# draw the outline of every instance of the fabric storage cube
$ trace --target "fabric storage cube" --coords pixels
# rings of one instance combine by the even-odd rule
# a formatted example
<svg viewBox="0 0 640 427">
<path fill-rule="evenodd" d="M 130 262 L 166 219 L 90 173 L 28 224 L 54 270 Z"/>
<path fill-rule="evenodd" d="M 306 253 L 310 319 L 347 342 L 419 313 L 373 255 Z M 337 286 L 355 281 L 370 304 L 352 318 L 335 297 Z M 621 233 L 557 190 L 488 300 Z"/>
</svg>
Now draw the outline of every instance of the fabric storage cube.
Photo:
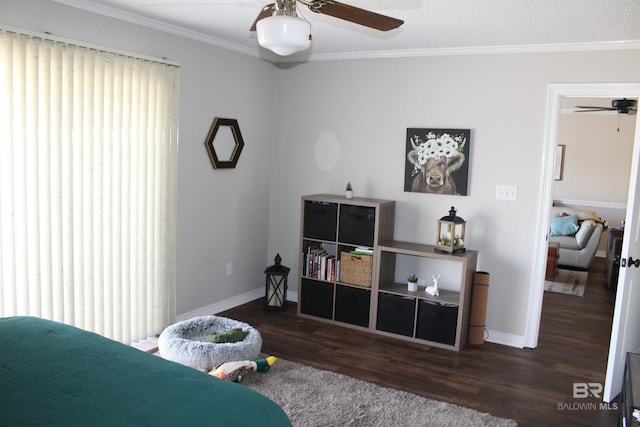
<svg viewBox="0 0 640 427">
<path fill-rule="evenodd" d="M 302 313 L 328 319 L 332 319 L 333 315 L 333 284 L 306 279 L 302 279 L 301 283 L 302 291 L 300 312 Z"/>
<path fill-rule="evenodd" d="M 414 298 L 384 293 L 379 293 L 378 302 L 377 329 L 383 331 L 394 333 L 411 337 L 413 336 L 416 299 Z"/>
<path fill-rule="evenodd" d="M 421 300 L 418 309 L 418 319 L 416 337 L 427 340 L 451 345 L 455 345 L 458 310 L 458 305 L 444 304 L 425 300 Z"/>
<path fill-rule="evenodd" d="M 376 209 L 372 207 L 361 206 L 341 205 L 340 210 L 340 227 L 338 241 L 354 245 L 370 246 L 374 246 L 375 224 L 375 219 Z"/>
<path fill-rule="evenodd" d="M 350 287 L 348 286 L 337 285 L 336 290 L 335 313 L 335 320 L 363 327 L 368 327 L 369 323 L 370 300 L 371 294 L 369 290 Z"/>
<path fill-rule="evenodd" d="M 304 201 L 304 216 L 303 237 L 332 241 L 336 240 L 337 225 L 338 205 L 334 203 L 328 203 L 316 201 Z"/>
</svg>

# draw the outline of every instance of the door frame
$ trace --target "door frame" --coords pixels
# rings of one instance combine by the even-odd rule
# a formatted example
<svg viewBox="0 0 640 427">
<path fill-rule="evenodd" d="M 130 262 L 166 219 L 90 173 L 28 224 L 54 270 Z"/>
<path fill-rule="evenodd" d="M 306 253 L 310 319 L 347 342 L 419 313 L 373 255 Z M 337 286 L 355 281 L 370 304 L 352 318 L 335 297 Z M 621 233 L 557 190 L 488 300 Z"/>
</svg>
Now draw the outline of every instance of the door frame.
<svg viewBox="0 0 640 427">
<path fill-rule="evenodd" d="M 556 148 L 558 144 L 558 128 L 560 117 L 561 101 L 563 97 L 607 98 L 618 97 L 636 98 L 640 90 L 640 83 L 573 83 L 571 84 L 549 84 L 547 91 L 547 107 L 543 145 L 542 165 L 538 211 L 538 231 L 535 242 L 534 267 L 530 289 L 529 302 L 525 329 L 524 346 L 532 348 L 537 348 L 541 318 L 544 289 L 544 280 L 546 269 L 547 247 L 548 232 L 550 223 L 550 215 L 553 199 L 553 174 Z M 634 143 L 639 139 L 635 136 Z"/>
</svg>

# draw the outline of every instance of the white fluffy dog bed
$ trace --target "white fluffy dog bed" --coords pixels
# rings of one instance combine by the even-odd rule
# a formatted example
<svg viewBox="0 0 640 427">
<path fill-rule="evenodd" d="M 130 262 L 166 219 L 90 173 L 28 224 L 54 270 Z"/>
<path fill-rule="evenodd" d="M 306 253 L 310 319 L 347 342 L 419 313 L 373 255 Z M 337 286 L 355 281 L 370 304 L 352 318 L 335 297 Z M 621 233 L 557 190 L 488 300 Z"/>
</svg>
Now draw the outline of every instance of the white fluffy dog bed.
<svg viewBox="0 0 640 427">
<path fill-rule="evenodd" d="M 260 333 L 249 324 L 223 317 L 215 316 L 202 316 L 179 322 L 168 327 L 162 332 L 158 340 L 158 346 L 161 357 L 184 365 L 203 370 L 210 370 L 225 362 L 257 359 L 261 349 L 262 341 Z M 248 335 L 241 341 L 233 343 L 214 343 L 206 341 L 216 332 L 224 332 L 236 328 L 240 328 L 244 331 L 249 331 Z"/>
</svg>

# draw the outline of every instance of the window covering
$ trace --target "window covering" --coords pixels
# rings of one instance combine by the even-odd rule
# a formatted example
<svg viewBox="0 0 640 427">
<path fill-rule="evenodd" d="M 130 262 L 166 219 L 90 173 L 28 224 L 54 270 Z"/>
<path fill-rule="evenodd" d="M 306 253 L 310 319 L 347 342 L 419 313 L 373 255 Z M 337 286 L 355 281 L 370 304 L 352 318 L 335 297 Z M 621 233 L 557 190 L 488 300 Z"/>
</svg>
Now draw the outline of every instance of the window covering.
<svg viewBox="0 0 640 427">
<path fill-rule="evenodd" d="M 155 335 L 175 319 L 177 144 L 179 92 L 179 67 L 161 62 L 0 29 L 0 316 L 31 315 L 74 325 L 128 344 Z"/>
</svg>

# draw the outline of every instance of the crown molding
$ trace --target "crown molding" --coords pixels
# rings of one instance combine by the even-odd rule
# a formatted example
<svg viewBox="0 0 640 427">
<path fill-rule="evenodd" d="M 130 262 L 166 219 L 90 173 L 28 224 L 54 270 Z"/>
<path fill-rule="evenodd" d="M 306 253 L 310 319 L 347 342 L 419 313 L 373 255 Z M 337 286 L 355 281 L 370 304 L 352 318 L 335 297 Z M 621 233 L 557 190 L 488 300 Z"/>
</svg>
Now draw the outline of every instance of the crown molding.
<svg viewBox="0 0 640 427">
<path fill-rule="evenodd" d="M 400 58 L 437 56 L 472 55 L 523 53 L 541 53 L 625 50 L 640 49 L 640 40 L 579 43 L 538 44 L 518 45 L 486 46 L 454 47 L 414 49 L 383 50 L 325 53 L 314 53 L 307 51 L 286 57 L 281 57 L 257 46 L 257 41 L 255 48 L 229 42 L 206 34 L 125 11 L 85 0 L 52 0 L 58 3 L 149 28 L 179 36 L 275 63 L 283 63 L 340 60 Z"/>
<path fill-rule="evenodd" d="M 58 3 L 90 12 L 164 32 L 236 52 L 274 62 L 277 62 L 279 57 L 266 51 L 261 51 L 256 44 L 256 48 L 251 48 L 214 37 L 209 35 L 157 20 L 111 7 L 85 0 L 52 0 Z"/>
<path fill-rule="evenodd" d="M 624 41 L 579 43 L 537 44 L 491 46 L 457 47 L 391 50 L 385 51 L 368 51 L 337 53 L 311 54 L 307 59 L 311 61 L 334 60 L 361 59 L 392 58 L 424 57 L 433 56 L 479 55 L 498 54 L 529 53 L 577 52 L 584 51 L 603 51 L 640 49 L 640 40 Z"/>
</svg>

